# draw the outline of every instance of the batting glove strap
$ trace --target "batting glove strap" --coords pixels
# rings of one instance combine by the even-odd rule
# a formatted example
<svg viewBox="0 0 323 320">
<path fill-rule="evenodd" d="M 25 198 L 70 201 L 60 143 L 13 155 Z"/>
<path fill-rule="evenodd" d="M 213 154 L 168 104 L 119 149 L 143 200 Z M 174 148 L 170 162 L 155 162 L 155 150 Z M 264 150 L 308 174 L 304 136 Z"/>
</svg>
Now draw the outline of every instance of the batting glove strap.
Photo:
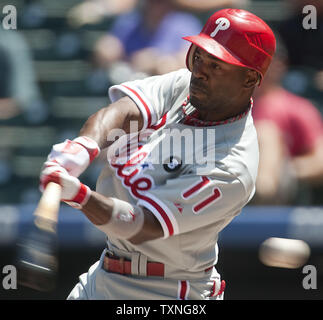
<svg viewBox="0 0 323 320">
<path fill-rule="evenodd" d="M 47 162 L 53 162 L 58 164 L 62 167 L 66 169 L 68 173 L 77 178 L 81 173 L 83 173 L 88 166 L 100 153 L 100 149 L 96 142 L 89 137 L 81 136 L 71 141 L 67 139 L 63 143 L 55 144 L 47 158 Z"/>
<path fill-rule="evenodd" d="M 79 179 L 68 174 L 68 172 L 63 168 L 57 165 L 55 167 L 54 165 L 45 168 L 42 173 L 40 181 L 41 182 L 40 186 L 41 192 L 45 189 L 47 184 L 50 182 L 54 182 L 58 184 L 62 187 L 61 196 L 61 200 L 74 207 L 80 209 L 86 204 L 90 197 L 91 193 L 91 189 L 87 186 L 80 182 Z"/>
<path fill-rule="evenodd" d="M 97 143 L 92 139 L 88 137 L 84 136 L 82 136 L 75 138 L 73 141 L 80 144 L 81 145 L 86 149 L 89 155 L 90 160 L 90 164 L 100 153 L 100 149 Z"/>
</svg>

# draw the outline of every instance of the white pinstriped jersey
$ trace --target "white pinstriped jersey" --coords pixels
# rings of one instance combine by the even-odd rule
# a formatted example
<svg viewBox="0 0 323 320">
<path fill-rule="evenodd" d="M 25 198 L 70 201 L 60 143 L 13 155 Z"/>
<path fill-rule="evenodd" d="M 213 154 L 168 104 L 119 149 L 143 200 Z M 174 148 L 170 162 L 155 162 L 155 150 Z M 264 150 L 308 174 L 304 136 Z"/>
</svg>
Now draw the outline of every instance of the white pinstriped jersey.
<svg viewBox="0 0 323 320">
<path fill-rule="evenodd" d="M 258 143 L 250 109 L 238 118 L 219 123 L 204 123 L 193 118 L 194 108 L 187 100 L 191 73 L 186 68 L 165 75 L 151 77 L 141 80 L 136 80 L 111 87 L 109 91 L 110 99 L 115 101 L 124 96 L 128 96 L 135 102 L 142 113 L 145 126 L 137 136 L 124 137 L 113 143 L 113 156 L 100 175 L 97 185 L 97 191 L 105 195 L 115 197 L 145 207 L 155 215 L 163 229 L 164 237 L 138 245 L 131 244 L 130 242 L 109 237 L 108 242 L 110 247 L 132 252 L 140 252 L 146 255 L 149 261 L 163 262 L 171 277 L 179 277 L 182 271 L 189 272 L 193 275 L 217 263 L 218 252 L 217 243 L 219 232 L 237 215 L 253 196 L 258 165 Z"/>
</svg>

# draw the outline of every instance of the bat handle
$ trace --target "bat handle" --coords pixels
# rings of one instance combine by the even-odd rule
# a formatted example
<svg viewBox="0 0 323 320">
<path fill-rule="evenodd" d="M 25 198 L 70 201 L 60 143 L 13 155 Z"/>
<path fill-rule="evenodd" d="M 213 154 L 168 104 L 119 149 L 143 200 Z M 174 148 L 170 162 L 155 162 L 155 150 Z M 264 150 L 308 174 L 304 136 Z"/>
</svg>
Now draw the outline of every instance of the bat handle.
<svg viewBox="0 0 323 320">
<path fill-rule="evenodd" d="M 51 232 L 56 232 L 56 227 L 58 219 L 58 215 L 61 198 L 61 186 L 53 182 L 49 182 L 46 187 L 41 197 L 37 207 L 34 213 L 35 218 L 34 222 L 37 227 L 44 230 Z"/>
</svg>

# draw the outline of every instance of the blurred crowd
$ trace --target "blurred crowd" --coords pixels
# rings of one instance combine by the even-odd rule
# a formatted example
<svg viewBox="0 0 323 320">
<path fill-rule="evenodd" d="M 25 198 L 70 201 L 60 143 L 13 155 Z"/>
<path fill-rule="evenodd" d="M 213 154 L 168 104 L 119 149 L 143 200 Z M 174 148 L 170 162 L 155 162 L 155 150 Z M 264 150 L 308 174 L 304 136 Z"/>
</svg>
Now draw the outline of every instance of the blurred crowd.
<svg viewBox="0 0 323 320">
<path fill-rule="evenodd" d="M 260 162 L 256 195 L 250 204 L 271 205 L 323 205 L 323 171 L 323 0 L 312 0 L 317 18 L 317 29 L 305 29 L 303 25 L 305 0 L 270 0 L 272 7 L 278 7 L 270 17 L 261 0 L 87 0 L 67 3 L 63 1 L 25 0 L 18 9 L 18 30 L 0 30 L 0 150 L 0 203 L 33 201 L 38 198 L 38 175 L 41 165 L 53 144 L 63 139 L 76 137 L 81 125 L 92 112 L 108 103 L 107 90 L 109 86 L 125 81 L 164 73 L 185 67 L 185 58 L 188 45 L 181 37 L 199 33 L 207 17 L 219 8 L 230 7 L 246 9 L 259 15 L 271 25 L 277 37 L 277 52 L 269 72 L 255 93 L 253 113 L 259 140 Z M 93 186 L 100 164 L 88 171 L 84 177 L 86 183 Z M 278 17 L 275 12 L 285 12 Z"/>
<path fill-rule="evenodd" d="M 305 17 L 302 10 L 309 2 L 305 0 L 286 0 L 289 6 L 290 13 L 287 18 L 274 25 L 277 41 L 277 51 L 271 67 L 262 85 L 255 93 L 255 101 L 254 116 L 260 147 L 260 162 L 257 186 L 257 192 L 254 202 L 260 204 L 322 204 L 323 168 L 323 124 L 322 120 L 323 104 L 323 80 L 322 76 L 323 66 L 323 30 L 322 26 L 323 18 L 323 2 L 319 0 L 311 1 L 311 5 L 316 9 L 314 13 L 318 21 L 312 21 L 317 29 L 310 29 L 304 28 L 303 21 Z"/>
</svg>

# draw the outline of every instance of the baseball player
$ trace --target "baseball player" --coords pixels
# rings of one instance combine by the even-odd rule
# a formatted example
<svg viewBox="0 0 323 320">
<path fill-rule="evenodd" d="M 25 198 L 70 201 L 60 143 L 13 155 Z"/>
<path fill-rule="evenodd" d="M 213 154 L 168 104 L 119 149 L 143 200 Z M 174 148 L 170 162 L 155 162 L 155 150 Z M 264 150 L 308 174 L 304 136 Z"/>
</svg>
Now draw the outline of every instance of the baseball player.
<svg viewBox="0 0 323 320">
<path fill-rule="evenodd" d="M 258 143 L 251 113 L 253 90 L 260 84 L 275 51 L 275 38 L 273 32 L 263 20 L 245 10 L 225 9 L 217 12 L 210 17 L 199 35 L 184 37 L 192 43 L 187 53 L 186 68 L 167 74 L 124 83 L 110 88 L 109 93 L 112 104 L 93 115 L 86 121 L 77 138 L 53 146 L 41 173 L 41 185 L 43 189 L 50 180 L 62 185 L 62 200 L 81 210 L 96 227 L 107 235 L 107 245 L 100 258 L 88 271 L 80 276 L 79 281 L 69 295 L 67 299 L 184 299 L 223 299 L 224 282 L 215 268 L 218 257 L 217 235 L 245 206 L 254 194 L 258 163 Z M 78 177 L 98 155 L 106 147 L 108 157 L 97 183 L 96 191 L 81 183 Z"/>
</svg>

